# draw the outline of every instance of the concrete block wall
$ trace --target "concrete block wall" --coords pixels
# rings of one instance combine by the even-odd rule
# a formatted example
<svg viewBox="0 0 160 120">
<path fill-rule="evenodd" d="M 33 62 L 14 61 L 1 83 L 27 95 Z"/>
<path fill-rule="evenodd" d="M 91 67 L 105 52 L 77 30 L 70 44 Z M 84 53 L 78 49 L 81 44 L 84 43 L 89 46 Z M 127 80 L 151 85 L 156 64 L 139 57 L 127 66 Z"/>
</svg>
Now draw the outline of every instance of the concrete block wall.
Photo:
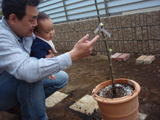
<svg viewBox="0 0 160 120">
<path fill-rule="evenodd" d="M 124 52 L 133 53 L 154 54 L 159 54 L 160 52 L 160 11 L 152 11 L 154 12 L 149 12 L 134 14 L 119 16 L 101 18 L 102 23 L 104 23 L 104 27 L 111 35 L 111 37 L 106 36 L 108 43 L 109 48 L 113 48 L 113 52 Z M 63 51 L 67 51 L 73 48 L 74 44 L 86 34 L 90 34 L 90 39 L 94 37 L 95 36 L 94 31 L 97 27 L 99 25 L 98 20 L 99 19 L 93 19 L 89 20 L 79 21 L 60 24 L 56 24 L 55 27 L 56 34 L 53 40 L 57 49 Z M 107 53 L 106 52 L 105 44 L 103 39 L 101 35 L 101 33 L 98 33 L 101 37 L 99 41 L 95 44 L 94 49 L 95 52 L 100 52 L 103 54 Z"/>
</svg>

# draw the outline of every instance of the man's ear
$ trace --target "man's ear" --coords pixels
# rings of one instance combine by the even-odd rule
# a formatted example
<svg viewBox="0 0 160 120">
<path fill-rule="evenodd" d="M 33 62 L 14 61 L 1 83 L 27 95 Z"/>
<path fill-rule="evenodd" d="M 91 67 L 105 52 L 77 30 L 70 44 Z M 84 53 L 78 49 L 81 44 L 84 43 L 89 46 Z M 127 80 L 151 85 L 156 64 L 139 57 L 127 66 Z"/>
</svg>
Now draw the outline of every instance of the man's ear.
<svg viewBox="0 0 160 120">
<path fill-rule="evenodd" d="M 13 25 L 15 25 L 18 18 L 17 17 L 15 14 L 10 14 L 9 19 L 10 23 Z"/>
</svg>

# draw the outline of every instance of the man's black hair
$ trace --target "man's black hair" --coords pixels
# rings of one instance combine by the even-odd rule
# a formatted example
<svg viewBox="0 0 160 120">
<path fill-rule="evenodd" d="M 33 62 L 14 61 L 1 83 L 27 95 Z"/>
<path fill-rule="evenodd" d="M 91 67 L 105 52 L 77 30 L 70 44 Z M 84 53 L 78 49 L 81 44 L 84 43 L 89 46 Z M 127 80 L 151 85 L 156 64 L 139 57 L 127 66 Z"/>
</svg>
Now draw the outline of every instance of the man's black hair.
<svg viewBox="0 0 160 120">
<path fill-rule="evenodd" d="M 3 0 L 2 3 L 2 11 L 5 18 L 6 19 L 8 20 L 10 15 L 11 14 L 15 14 L 20 21 L 26 14 L 26 6 L 29 5 L 34 6 L 38 6 L 38 4 L 42 1 L 40 0 Z"/>
<path fill-rule="evenodd" d="M 49 15 L 45 14 L 47 13 L 39 12 L 37 19 L 37 23 L 40 19 L 41 20 L 49 19 L 50 18 Z M 38 28 L 37 27 L 39 26 L 36 26 L 34 30 L 35 33 L 35 31 L 38 32 Z"/>
</svg>

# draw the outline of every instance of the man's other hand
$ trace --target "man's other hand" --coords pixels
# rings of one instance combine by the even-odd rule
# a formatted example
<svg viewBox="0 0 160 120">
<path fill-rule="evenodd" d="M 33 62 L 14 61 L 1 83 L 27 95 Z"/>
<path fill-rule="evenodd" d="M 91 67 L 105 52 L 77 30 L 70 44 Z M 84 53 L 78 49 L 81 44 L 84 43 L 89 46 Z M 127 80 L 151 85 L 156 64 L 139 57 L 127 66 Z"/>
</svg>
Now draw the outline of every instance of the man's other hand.
<svg viewBox="0 0 160 120">
<path fill-rule="evenodd" d="M 69 52 L 71 57 L 72 61 L 78 60 L 78 59 L 86 57 L 90 55 L 92 51 L 93 47 L 93 46 L 97 40 L 98 40 L 100 36 L 98 35 L 94 37 L 91 41 L 88 40 L 89 36 L 89 34 L 88 34 L 85 36 L 76 43 L 73 49 Z"/>
</svg>

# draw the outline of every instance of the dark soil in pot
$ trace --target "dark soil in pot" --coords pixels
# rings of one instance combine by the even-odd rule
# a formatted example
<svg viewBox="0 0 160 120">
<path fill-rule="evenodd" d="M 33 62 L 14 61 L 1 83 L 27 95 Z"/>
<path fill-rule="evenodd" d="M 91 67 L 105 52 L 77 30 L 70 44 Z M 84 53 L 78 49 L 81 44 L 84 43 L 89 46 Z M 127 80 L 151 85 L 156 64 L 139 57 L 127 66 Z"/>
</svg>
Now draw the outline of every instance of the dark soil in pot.
<svg viewBox="0 0 160 120">
<path fill-rule="evenodd" d="M 106 98 L 117 98 L 126 96 L 131 94 L 134 90 L 135 89 L 134 86 L 127 84 L 123 84 L 125 83 L 121 84 L 115 84 L 115 87 L 116 93 L 117 94 L 113 95 L 113 86 L 111 85 L 109 85 L 98 91 L 100 92 L 96 93 L 101 97 Z"/>
</svg>

